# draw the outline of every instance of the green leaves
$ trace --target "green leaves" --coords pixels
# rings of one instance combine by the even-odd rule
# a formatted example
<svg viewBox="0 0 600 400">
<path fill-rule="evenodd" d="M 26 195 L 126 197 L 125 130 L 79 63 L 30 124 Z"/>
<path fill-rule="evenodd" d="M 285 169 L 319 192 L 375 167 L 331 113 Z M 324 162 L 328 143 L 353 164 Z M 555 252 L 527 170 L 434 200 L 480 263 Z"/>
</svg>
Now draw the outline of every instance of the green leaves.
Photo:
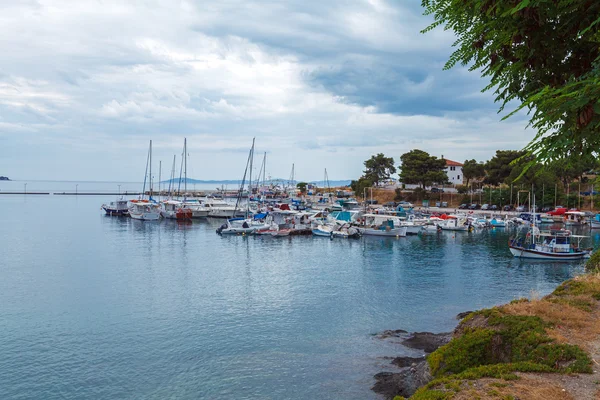
<svg viewBox="0 0 600 400">
<path fill-rule="evenodd" d="M 529 126 L 537 131 L 525 150 L 538 161 L 545 162 L 571 155 L 597 155 L 600 151 L 600 26 L 600 1 L 548 0 L 524 0 L 516 1 L 488 0 L 422 0 L 426 15 L 433 15 L 434 21 L 423 33 L 442 25 L 456 34 L 455 50 L 443 68 L 450 69 L 457 65 L 468 65 L 471 71 L 478 70 L 490 81 L 483 91 L 494 90 L 501 113 L 508 106 L 515 107 L 503 120 L 519 112 L 528 110 Z"/>
<path fill-rule="evenodd" d="M 444 159 L 439 159 L 434 156 L 430 156 L 427 152 L 416 149 L 401 155 L 402 167 L 401 165 L 400 180 L 406 184 L 418 184 L 423 187 L 429 186 L 435 183 L 442 184 L 448 182 L 448 177 L 445 171 L 446 163 Z"/>
</svg>

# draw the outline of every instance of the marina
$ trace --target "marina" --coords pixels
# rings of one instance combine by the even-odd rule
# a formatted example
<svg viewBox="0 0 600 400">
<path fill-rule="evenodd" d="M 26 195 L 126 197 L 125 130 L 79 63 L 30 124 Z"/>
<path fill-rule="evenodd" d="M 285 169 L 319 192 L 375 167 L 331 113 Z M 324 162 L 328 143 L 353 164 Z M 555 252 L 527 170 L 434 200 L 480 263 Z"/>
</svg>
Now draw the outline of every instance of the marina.
<svg viewBox="0 0 600 400">
<path fill-rule="evenodd" d="M 380 371 L 391 346 L 372 338 L 374 333 L 399 327 L 413 331 L 447 331 L 455 327 L 455 314 L 528 296 L 531 290 L 547 294 L 562 281 L 584 271 L 581 262 L 555 262 L 515 259 L 506 246 L 511 230 L 493 229 L 415 235 L 397 238 L 365 236 L 357 240 L 319 238 L 308 235 L 277 237 L 270 235 L 215 235 L 223 219 L 204 218 L 188 222 L 166 219 L 157 222 L 107 216 L 97 205 L 114 201 L 115 197 L 0 197 L 4 212 L 0 235 L 4 247 L 0 273 L 0 300 L 3 305 L 0 374 L 4 377 L 0 397 L 11 398 L 26 384 L 32 397 L 62 398 L 64 392 L 77 393 L 78 397 L 112 398 L 133 397 L 223 398 L 234 394 L 251 398 L 328 399 L 341 395 L 348 399 L 380 399 L 370 389 L 373 375 Z M 39 248 L 37 253 L 19 251 L 19 243 L 29 243 Z M 587 244 L 600 245 L 600 234 L 592 234 Z M 37 230 L 18 229 L 43 219 Z M 75 219 L 53 211 L 57 208 L 68 209 Z M 418 352 L 406 348 L 405 356 L 416 356 Z"/>
</svg>

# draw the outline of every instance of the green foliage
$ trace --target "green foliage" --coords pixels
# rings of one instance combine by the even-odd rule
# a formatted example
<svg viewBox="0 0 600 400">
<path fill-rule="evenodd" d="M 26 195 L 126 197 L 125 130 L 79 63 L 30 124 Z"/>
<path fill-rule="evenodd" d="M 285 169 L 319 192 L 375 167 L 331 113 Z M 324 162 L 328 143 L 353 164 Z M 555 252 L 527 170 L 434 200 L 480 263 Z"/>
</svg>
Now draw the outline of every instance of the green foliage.
<svg viewBox="0 0 600 400">
<path fill-rule="evenodd" d="M 538 132 L 525 150 L 541 161 L 555 160 L 570 155 L 595 155 L 600 147 L 600 15 L 600 2 L 591 0 L 517 0 L 513 1 L 491 0 L 422 0 L 425 14 L 434 16 L 434 23 L 423 32 L 442 26 L 454 32 L 457 38 L 454 44 L 456 49 L 444 68 L 449 69 L 457 64 L 470 66 L 471 71 L 479 71 L 491 82 L 484 90 L 495 88 L 496 101 L 501 104 L 500 111 L 509 103 L 520 104 L 519 109 L 529 110 L 529 124 Z"/>
<path fill-rule="evenodd" d="M 424 188 L 433 184 L 442 184 L 447 182 L 448 178 L 445 171 L 446 163 L 444 159 L 439 159 L 434 156 L 430 156 L 427 152 L 416 149 L 401 155 L 401 164 L 400 180 L 405 184 L 417 184 Z"/>
<path fill-rule="evenodd" d="M 394 165 L 394 161 L 392 157 L 385 157 L 385 155 L 381 153 L 373 156 L 368 160 L 364 162 L 366 169 L 364 172 L 364 177 L 372 181 L 376 186 L 380 181 L 391 178 L 389 177 L 397 171 Z"/>
<path fill-rule="evenodd" d="M 589 295 L 593 297 L 600 295 L 600 285 L 596 284 L 595 281 L 585 279 L 583 280 L 578 280 L 572 279 L 563 283 L 556 288 L 552 294 L 554 296 L 560 297 L 563 296 L 568 296 Z"/>
<path fill-rule="evenodd" d="M 591 272 L 600 272 L 600 251 L 596 250 L 591 256 L 586 263 L 586 270 L 590 271 Z"/>
<path fill-rule="evenodd" d="M 463 195 L 468 193 L 469 191 L 469 187 L 465 185 L 458 185 L 457 187 L 456 185 L 456 189 L 458 193 L 459 194 L 463 194 Z"/>
<path fill-rule="evenodd" d="M 395 191 L 394 201 L 400 201 L 404 200 L 404 197 L 401 189 L 400 188 L 396 188 Z"/>
<path fill-rule="evenodd" d="M 300 191 L 302 194 L 306 193 L 307 189 L 307 187 L 308 183 L 304 182 L 298 182 L 296 186 Z"/>
<path fill-rule="evenodd" d="M 478 316 L 486 318 L 487 328 L 464 328 L 464 333 L 428 356 L 427 360 L 435 377 L 442 377 L 449 374 L 454 374 L 463 379 L 476 379 L 483 373 L 500 375 L 505 380 L 516 368 L 550 370 L 557 372 L 591 372 L 591 359 L 577 346 L 553 343 L 552 339 L 547 335 L 546 330 L 550 325 L 537 316 L 524 316 L 505 314 L 498 309 L 489 309 L 473 313 L 463 320 L 463 324 Z"/>
<path fill-rule="evenodd" d="M 563 304 L 571 306 L 582 310 L 588 312 L 593 312 L 593 305 L 591 301 L 584 299 L 580 298 L 562 297 L 554 297 L 547 300 L 551 302 L 557 304 Z"/>
<path fill-rule="evenodd" d="M 465 184 L 468 186 L 471 179 L 480 179 L 485 177 L 486 173 L 484 164 L 475 160 L 474 158 L 470 160 L 466 160 L 463 165 L 462 170 L 463 175 L 466 180 Z"/>
<path fill-rule="evenodd" d="M 490 185 L 497 186 L 502 183 L 506 183 L 508 184 L 513 183 L 508 179 L 513 173 L 513 167 L 512 162 L 526 155 L 526 153 L 522 151 L 504 150 L 497 150 L 495 156 L 490 159 L 485 165 L 485 167 L 487 174 L 484 180 L 485 183 Z"/>
<path fill-rule="evenodd" d="M 352 180 L 350 184 L 351 189 L 353 190 L 356 196 L 363 196 L 364 190 L 365 188 L 369 188 L 373 186 L 373 182 L 369 179 L 365 177 L 362 177 L 357 180 Z"/>
</svg>

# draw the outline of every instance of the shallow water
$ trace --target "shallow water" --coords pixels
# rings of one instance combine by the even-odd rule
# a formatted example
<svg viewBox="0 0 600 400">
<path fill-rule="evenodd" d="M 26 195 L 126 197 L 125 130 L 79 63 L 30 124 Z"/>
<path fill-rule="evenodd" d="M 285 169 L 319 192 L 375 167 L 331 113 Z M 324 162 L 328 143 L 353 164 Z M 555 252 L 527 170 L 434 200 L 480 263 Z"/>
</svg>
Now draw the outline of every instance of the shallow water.
<svg viewBox="0 0 600 400">
<path fill-rule="evenodd" d="M 373 338 L 371 334 L 387 329 L 446 331 L 456 326 L 456 313 L 501 303 L 536 292 L 547 294 L 562 281 L 583 271 L 581 264 L 521 262 L 512 258 L 507 248 L 507 234 L 500 230 L 391 239 L 331 240 L 323 238 L 220 237 L 214 233 L 221 221 L 180 225 L 173 221 L 144 222 L 101 215 L 100 205 L 112 197 L 16 196 L 0 195 L 0 398 L 81 399 L 147 398 L 258 399 L 372 399 L 373 374 L 389 367 L 383 356 L 420 354 Z M 599 244 L 600 236 L 595 233 L 591 240 Z"/>
</svg>

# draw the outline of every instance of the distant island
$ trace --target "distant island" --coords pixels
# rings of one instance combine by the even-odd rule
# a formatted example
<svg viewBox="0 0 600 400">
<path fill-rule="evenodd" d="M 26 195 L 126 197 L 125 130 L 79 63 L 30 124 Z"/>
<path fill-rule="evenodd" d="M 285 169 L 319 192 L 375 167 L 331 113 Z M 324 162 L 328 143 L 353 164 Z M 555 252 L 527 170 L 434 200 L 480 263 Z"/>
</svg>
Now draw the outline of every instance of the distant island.
<svg viewBox="0 0 600 400">
<path fill-rule="evenodd" d="M 0 176 L 0 181 L 10 181 L 10 179 L 8 177 L 4 176 Z"/>
</svg>

